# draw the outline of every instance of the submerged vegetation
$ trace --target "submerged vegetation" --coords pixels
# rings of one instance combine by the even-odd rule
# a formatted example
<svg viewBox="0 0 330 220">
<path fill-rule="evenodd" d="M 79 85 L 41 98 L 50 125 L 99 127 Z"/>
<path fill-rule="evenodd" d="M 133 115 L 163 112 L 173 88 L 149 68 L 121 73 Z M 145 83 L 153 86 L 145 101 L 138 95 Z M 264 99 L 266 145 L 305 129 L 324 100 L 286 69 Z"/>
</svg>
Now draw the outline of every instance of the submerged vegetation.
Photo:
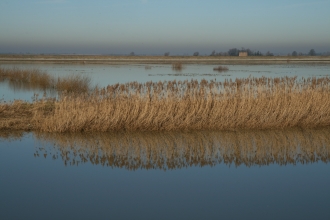
<svg viewBox="0 0 330 220">
<path fill-rule="evenodd" d="M 230 69 L 226 66 L 219 66 L 212 69 L 215 71 L 222 72 L 223 71 L 227 71 Z"/>
<path fill-rule="evenodd" d="M 177 71 L 181 71 L 183 68 L 183 64 L 179 62 L 175 63 L 173 63 L 172 66 L 172 70 Z"/>
<path fill-rule="evenodd" d="M 143 83 L 134 82 L 123 84 L 110 85 L 103 89 L 75 90 L 70 93 L 68 88 L 86 88 L 87 80 L 77 80 L 73 77 L 66 80 L 56 79 L 55 88 L 62 91 L 57 98 L 37 98 L 31 103 L 17 100 L 9 103 L 0 103 L 0 130 L 34 130 L 50 132 L 110 131 L 127 130 L 131 131 L 140 130 L 148 131 L 169 130 L 225 130 L 248 129 L 268 129 L 292 127 L 317 127 L 330 125 L 330 78 L 326 77 L 320 78 L 301 78 L 293 77 L 271 78 L 264 77 L 256 78 L 252 77 L 221 82 L 204 80 L 151 82 Z M 54 79 L 49 80 L 45 79 L 36 82 L 53 82 Z M 1 73 L 7 81 L 11 75 Z M 29 75 L 28 79 L 32 81 L 34 75 Z"/>
</svg>

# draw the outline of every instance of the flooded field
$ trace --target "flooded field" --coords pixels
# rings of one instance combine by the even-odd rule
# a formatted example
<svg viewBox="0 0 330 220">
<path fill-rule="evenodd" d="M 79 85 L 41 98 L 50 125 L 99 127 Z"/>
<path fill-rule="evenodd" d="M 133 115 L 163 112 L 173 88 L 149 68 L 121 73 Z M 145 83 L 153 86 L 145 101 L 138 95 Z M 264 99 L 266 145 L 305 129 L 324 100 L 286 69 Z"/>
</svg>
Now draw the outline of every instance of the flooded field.
<svg viewBox="0 0 330 220">
<path fill-rule="evenodd" d="M 0 219 L 205 219 L 327 219 L 330 215 L 329 204 L 330 186 L 330 127 L 302 128 L 218 131 L 212 130 L 186 131 L 146 131 L 90 132 L 70 132 L 58 133 L 35 131 L 0 131 Z M 255 77 L 314 77 L 318 78 L 330 76 L 330 64 L 311 65 L 303 64 L 257 65 L 226 65 L 229 71 L 213 71 L 218 65 L 199 65 L 187 64 L 180 70 L 172 69 L 172 65 L 166 64 L 103 65 L 99 64 L 1 64 L 2 68 L 38 69 L 48 73 L 55 78 L 76 74 L 90 77 L 92 86 L 103 87 L 118 83 L 179 80 L 204 79 L 219 82 L 229 79 Z M 56 97 L 57 93 L 3 80 L 0 84 L 0 98 L 3 103 L 17 99 L 32 101 L 36 94 Z"/>
<path fill-rule="evenodd" d="M 225 65 L 230 70 L 221 72 L 212 70 L 218 65 L 197 65 L 189 64 L 183 65 L 182 70 L 176 71 L 172 69 L 172 65 L 166 64 L 135 64 L 127 65 L 81 64 L 1 64 L 0 67 L 5 68 L 11 68 L 16 67 L 22 69 L 38 69 L 46 72 L 55 77 L 65 77 L 73 74 L 87 76 L 91 78 L 91 85 L 102 87 L 118 83 L 124 83 L 136 81 L 142 83 L 149 81 L 155 82 L 173 80 L 189 80 L 194 79 L 199 80 L 203 79 L 210 80 L 224 81 L 225 79 L 246 78 L 250 76 L 257 77 L 265 76 L 270 77 L 296 76 L 301 77 L 321 77 L 330 76 L 330 64 L 292 64 L 270 65 Z M 9 83 L 5 81 L 0 82 L 0 99 L 7 101 L 17 99 L 30 101 L 35 93 L 42 95 L 45 91 L 22 86 L 21 84 Z"/>
<path fill-rule="evenodd" d="M 65 219 L 69 218 L 86 219 L 96 218 L 103 219 L 113 218 L 118 219 L 215 219 L 223 218 L 236 219 L 288 219 L 292 218 L 307 219 L 325 219 L 329 216 L 330 170 L 328 163 L 330 158 L 329 129 L 306 130 L 294 130 L 215 132 L 110 133 L 84 134 L 16 133 L 1 133 L 0 152 L 0 193 L 0 219 L 43 219 Z"/>
</svg>

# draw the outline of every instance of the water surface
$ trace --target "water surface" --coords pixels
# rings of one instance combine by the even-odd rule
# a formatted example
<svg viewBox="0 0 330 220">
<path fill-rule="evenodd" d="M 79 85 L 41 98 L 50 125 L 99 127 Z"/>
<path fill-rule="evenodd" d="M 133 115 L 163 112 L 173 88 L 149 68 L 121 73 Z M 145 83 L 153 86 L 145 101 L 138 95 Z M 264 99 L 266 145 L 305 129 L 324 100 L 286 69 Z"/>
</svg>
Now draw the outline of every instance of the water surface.
<svg viewBox="0 0 330 220">
<path fill-rule="evenodd" d="M 328 164 L 330 156 L 329 128 L 312 130 L 296 130 L 214 132 L 210 131 L 194 132 L 131 133 L 58 134 L 40 133 L 1 133 L 0 152 L 0 219 L 222 219 L 328 219 L 330 212 L 329 208 L 330 182 L 330 168 Z"/>
</svg>

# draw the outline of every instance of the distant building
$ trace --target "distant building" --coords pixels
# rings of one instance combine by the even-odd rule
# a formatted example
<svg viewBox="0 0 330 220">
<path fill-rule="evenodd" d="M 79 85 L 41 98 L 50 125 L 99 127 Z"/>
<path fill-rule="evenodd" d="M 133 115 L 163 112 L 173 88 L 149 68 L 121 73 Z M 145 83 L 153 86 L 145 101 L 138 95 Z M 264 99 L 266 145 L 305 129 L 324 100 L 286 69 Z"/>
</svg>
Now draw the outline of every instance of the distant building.
<svg viewBox="0 0 330 220">
<path fill-rule="evenodd" d="M 248 56 L 248 53 L 246 52 L 239 52 L 239 56 Z"/>
</svg>

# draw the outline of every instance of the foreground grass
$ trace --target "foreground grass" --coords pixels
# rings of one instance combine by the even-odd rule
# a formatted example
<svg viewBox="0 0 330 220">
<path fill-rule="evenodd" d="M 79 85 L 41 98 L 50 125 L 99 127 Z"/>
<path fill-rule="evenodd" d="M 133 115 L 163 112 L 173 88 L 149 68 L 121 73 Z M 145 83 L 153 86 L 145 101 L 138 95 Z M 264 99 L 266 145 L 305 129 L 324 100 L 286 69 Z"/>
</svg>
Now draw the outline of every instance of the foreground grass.
<svg viewBox="0 0 330 220">
<path fill-rule="evenodd" d="M 128 130 L 132 131 L 137 130 L 151 131 L 166 130 L 203 130 L 268 129 L 294 127 L 306 127 L 310 128 L 330 125 L 330 78 L 317 78 L 299 79 L 295 77 L 271 78 L 262 77 L 231 80 L 220 82 L 203 80 L 199 82 L 195 80 L 187 81 L 149 82 L 142 84 L 136 82 L 112 85 L 100 90 L 96 89 L 89 93 L 62 93 L 58 99 L 43 99 L 28 103 L 20 101 L 0 104 L 0 130 L 36 130 L 50 132 L 110 131 Z"/>
</svg>

